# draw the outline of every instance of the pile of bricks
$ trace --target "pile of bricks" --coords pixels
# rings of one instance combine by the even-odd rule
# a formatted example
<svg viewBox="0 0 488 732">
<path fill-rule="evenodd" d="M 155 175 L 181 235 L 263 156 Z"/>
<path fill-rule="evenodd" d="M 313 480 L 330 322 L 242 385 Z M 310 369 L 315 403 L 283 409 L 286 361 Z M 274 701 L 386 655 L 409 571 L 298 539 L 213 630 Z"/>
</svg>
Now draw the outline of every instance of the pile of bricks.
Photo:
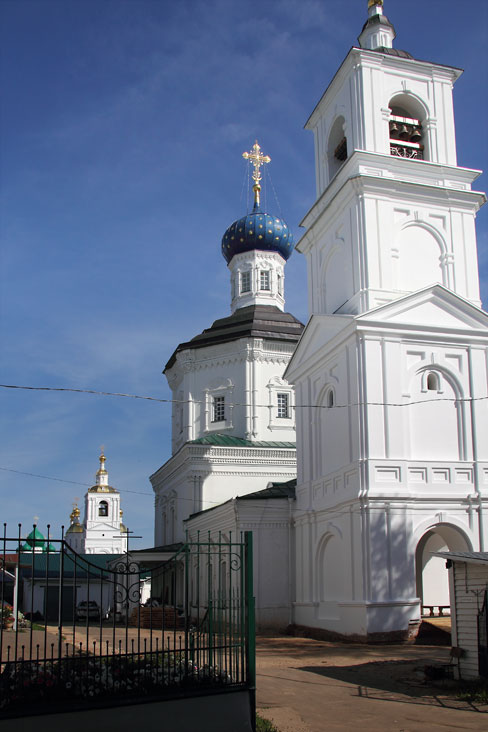
<svg viewBox="0 0 488 732">
<path fill-rule="evenodd" d="M 135 608 L 131 614 L 129 620 L 129 626 L 134 627 L 148 628 L 152 627 L 153 629 L 180 628 L 184 627 L 184 618 L 180 616 L 175 608 L 171 606 L 160 606 L 156 607 L 145 607 Z"/>
</svg>

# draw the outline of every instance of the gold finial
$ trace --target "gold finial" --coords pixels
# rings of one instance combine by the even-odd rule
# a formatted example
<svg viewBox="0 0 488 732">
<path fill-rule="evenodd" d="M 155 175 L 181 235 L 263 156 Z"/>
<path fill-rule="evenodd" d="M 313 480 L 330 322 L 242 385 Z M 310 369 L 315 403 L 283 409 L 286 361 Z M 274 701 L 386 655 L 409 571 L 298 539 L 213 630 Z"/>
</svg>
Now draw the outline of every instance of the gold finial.
<svg viewBox="0 0 488 732">
<path fill-rule="evenodd" d="M 373 7 L 376 6 L 383 6 L 383 0 L 368 0 L 368 10 Z"/>
<path fill-rule="evenodd" d="M 79 521 L 80 514 L 80 510 L 75 502 L 73 505 L 73 509 L 70 515 L 71 524 L 78 523 Z"/>
<path fill-rule="evenodd" d="M 259 196 L 261 189 L 260 182 L 262 178 L 260 169 L 262 165 L 272 162 L 269 156 L 262 154 L 260 146 L 256 140 L 250 152 L 245 152 L 242 154 L 243 158 L 250 161 L 254 168 L 252 175 L 254 182 L 253 190 L 255 194 L 255 205 L 259 206 L 260 202 L 260 198 Z"/>
</svg>

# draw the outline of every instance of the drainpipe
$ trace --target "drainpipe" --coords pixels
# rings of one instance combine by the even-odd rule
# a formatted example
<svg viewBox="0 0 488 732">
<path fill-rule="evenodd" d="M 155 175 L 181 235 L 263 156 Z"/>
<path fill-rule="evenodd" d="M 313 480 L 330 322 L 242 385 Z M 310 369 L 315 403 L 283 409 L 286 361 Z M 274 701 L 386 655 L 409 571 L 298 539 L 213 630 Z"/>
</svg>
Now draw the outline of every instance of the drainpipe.
<svg viewBox="0 0 488 732">
<path fill-rule="evenodd" d="M 482 553 L 484 550 L 483 519 L 483 506 L 479 483 L 478 462 L 477 439 L 476 422 L 474 412 L 475 405 L 474 401 L 473 376 L 472 350 L 470 346 L 469 351 L 469 376 L 470 398 L 470 414 L 471 422 L 472 444 L 473 472 L 474 489 L 478 502 L 478 520 L 479 542 L 479 549 Z"/>
<path fill-rule="evenodd" d="M 293 583 L 292 579 L 293 563 L 293 557 L 295 550 L 295 546 L 291 544 L 294 537 L 292 529 L 293 516 L 292 509 L 292 498 L 288 498 L 288 509 L 289 513 L 288 524 L 288 580 L 289 616 L 289 626 L 294 622 L 293 611 Z"/>
</svg>

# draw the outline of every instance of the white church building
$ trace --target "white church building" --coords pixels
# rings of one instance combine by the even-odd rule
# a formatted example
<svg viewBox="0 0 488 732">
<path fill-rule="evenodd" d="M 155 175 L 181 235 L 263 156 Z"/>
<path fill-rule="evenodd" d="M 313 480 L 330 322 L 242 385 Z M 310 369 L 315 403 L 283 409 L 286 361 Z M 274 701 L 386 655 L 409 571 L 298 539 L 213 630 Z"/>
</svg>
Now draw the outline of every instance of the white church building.
<svg viewBox="0 0 488 732">
<path fill-rule="evenodd" d="M 284 264 L 291 252 L 291 238 L 284 221 L 260 211 L 260 167 L 269 161 L 256 145 L 248 156 L 255 167 L 255 209 L 234 223 L 225 234 L 221 245 L 231 273 L 232 313 L 192 340 L 179 345 L 164 370 L 173 392 L 173 457 L 150 478 L 156 495 L 155 540 L 159 546 L 183 540 L 185 531 L 255 531 L 255 588 L 259 623 L 295 625 L 364 638 L 405 637 L 420 620 L 422 607 L 449 605 L 448 582 L 443 560 L 431 554 L 441 551 L 484 551 L 488 535 L 488 413 L 487 390 L 488 315 L 481 310 L 474 217 L 487 198 L 470 187 L 480 173 L 457 166 L 452 90 L 461 70 L 419 60 L 394 47 L 395 30 L 383 12 L 383 0 L 369 0 L 368 15 L 357 46 L 351 49 L 307 122 L 315 140 L 316 201 L 302 222 L 305 232 L 295 248 L 307 258 L 309 319 L 306 329 L 284 310 Z"/>
<path fill-rule="evenodd" d="M 185 520 L 189 515 L 218 505 L 232 498 L 253 492 L 271 482 L 286 481 L 296 476 L 296 444 L 294 390 L 283 378 L 283 373 L 295 349 L 304 326 L 284 309 L 284 268 L 293 246 L 292 235 L 284 221 L 263 211 L 260 206 L 261 166 L 269 162 L 256 143 L 248 156 L 254 167 L 254 208 L 250 213 L 234 222 L 226 231 L 222 240 L 222 253 L 230 269 L 231 289 L 231 315 L 218 320 L 190 341 L 179 345 L 163 370 L 172 391 L 173 401 L 172 424 L 172 457 L 150 478 L 155 494 L 155 544 L 161 546 L 184 540 L 186 531 Z"/>
<path fill-rule="evenodd" d="M 102 449 L 99 459 L 99 468 L 95 476 L 95 484 L 89 488 L 85 496 L 85 510 L 84 521 L 80 523 L 80 510 L 76 504 L 70 515 L 70 525 L 65 534 L 65 539 L 68 545 L 79 554 L 105 554 L 118 555 L 124 553 L 127 548 L 127 530 L 122 521 L 123 513 L 120 506 L 120 492 L 108 484 L 108 472 L 106 468 L 106 458 Z"/>
</svg>

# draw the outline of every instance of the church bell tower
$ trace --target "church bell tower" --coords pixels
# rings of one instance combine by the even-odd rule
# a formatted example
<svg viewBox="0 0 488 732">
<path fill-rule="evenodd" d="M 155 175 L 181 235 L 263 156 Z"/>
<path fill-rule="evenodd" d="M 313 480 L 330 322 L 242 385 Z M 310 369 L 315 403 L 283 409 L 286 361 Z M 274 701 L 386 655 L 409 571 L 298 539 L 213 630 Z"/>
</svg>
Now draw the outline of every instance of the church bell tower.
<svg viewBox="0 0 488 732">
<path fill-rule="evenodd" d="M 310 320 L 284 375 L 295 386 L 297 405 L 297 510 L 295 515 L 297 582 L 294 623 L 367 638 L 406 638 L 420 620 L 423 607 L 450 604 L 444 561 L 432 555 L 438 551 L 486 551 L 488 535 L 488 446 L 482 436 L 488 433 L 487 385 L 488 317 L 480 308 L 475 217 L 487 197 L 470 188 L 480 172 L 457 166 L 452 89 L 462 70 L 417 59 L 394 46 L 396 31 L 383 11 L 383 0 L 369 0 L 367 18 L 356 46 L 351 49 L 305 125 L 314 132 L 317 199 L 302 223 L 307 230 L 296 247 L 307 259 Z"/>
<path fill-rule="evenodd" d="M 480 172 L 457 167 L 452 89 L 462 70 L 415 59 L 407 52 L 394 48 L 395 30 L 383 11 L 383 0 L 369 0 L 367 19 L 359 37 L 359 47 L 352 48 L 309 118 L 306 128 L 314 132 L 317 201 L 301 223 L 308 229 L 296 248 L 307 257 L 309 278 L 309 313 L 361 313 L 437 282 L 479 307 L 480 303 L 474 217 L 484 201 L 483 195 L 470 189 Z"/>
</svg>

